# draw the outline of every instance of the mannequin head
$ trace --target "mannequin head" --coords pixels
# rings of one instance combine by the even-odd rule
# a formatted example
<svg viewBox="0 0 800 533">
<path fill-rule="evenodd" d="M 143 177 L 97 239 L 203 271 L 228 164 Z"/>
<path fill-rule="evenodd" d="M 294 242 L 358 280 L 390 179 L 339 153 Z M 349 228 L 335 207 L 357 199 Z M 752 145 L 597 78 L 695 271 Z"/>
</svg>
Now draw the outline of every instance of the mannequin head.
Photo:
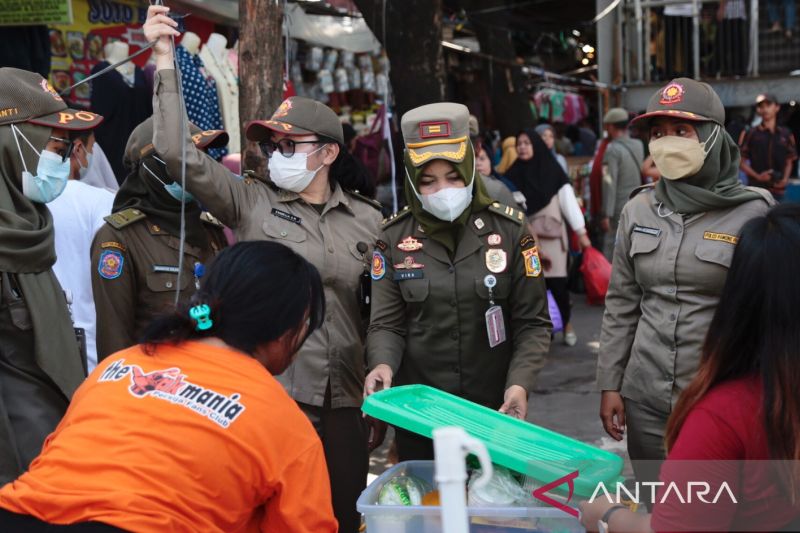
<svg viewBox="0 0 800 533">
<path fill-rule="evenodd" d="M 223 35 L 216 33 L 211 33 L 205 46 L 217 57 L 222 57 L 226 49 L 227 43 L 227 39 Z"/>
<path fill-rule="evenodd" d="M 190 54 L 195 55 L 199 52 L 199 49 L 201 41 L 199 36 L 193 32 L 185 32 L 181 40 L 180 45 L 184 47 Z"/>
<path fill-rule="evenodd" d="M 104 48 L 104 53 L 107 60 L 111 63 L 115 63 L 122 60 L 129 55 L 129 45 L 122 41 L 114 41 L 106 44 Z"/>
</svg>

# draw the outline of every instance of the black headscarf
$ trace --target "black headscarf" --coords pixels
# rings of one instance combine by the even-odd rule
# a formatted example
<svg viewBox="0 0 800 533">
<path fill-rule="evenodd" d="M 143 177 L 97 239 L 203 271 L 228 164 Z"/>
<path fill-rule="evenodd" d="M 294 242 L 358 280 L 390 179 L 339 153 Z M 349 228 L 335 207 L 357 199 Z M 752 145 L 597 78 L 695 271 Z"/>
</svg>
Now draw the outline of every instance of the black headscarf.
<svg viewBox="0 0 800 533">
<path fill-rule="evenodd" d="M 152 176 L 150 171 L 166 184 L 174 183 L 164 164 L 160 162 L 152 144 L 153 132 L 153 121 L 151 117 L 137 126 L 131 134 L 125 150 L 124 163 L 129 172 L 116 195 L 113 207 L 113 213 L 129 208 L 135 208 L 146 214 L 151 221 L 173 236 L 180 236 L 181 212 L 181 204 L 166 191 L 163 185 Z M 189 201 L 185 207 L 185 220 L 186 242 L 202 248 L 207 248 L 209 244 L 208 237 L 200 218 L 202 212 L 197 201 Z"/>
<path fill-rule="evenodd" d="M 524 134 L 529 137 L 533 148 L 533 157 L 525 162 L 519 156 L 504 176 L 512 181 L 519 191 L 525 196 L 527 208 L 526 215 L 533 215 L 548 205 L 551 200 L 565 184 L 569 182 L 566 174 L 554 156 L 533 128 L 522 130 L 517 136 Z"/>
</svg>

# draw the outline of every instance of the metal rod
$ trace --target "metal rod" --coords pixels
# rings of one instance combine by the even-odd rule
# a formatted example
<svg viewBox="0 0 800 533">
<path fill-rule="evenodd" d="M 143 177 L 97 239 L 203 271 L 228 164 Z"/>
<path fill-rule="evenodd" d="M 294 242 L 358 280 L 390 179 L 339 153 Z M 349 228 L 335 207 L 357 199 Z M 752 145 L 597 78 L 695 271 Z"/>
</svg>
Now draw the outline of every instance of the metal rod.
<svg viewBox="0 0 800 533">
<path fill-rule="evenodd" d="M 693 67 L 693 76 L 696 80 L 700 80 L 700 49 L 699 0 L 692 0 L 692 10 L 693 14 L 692 19 L 692 41 Z"/>
<path fill-rule="evenodd" d="M 82 85 L 126 63 L 137 57 L 147 51 L 155 45 L 157 41 L 154 41 L 149 43 L 135 53 L 130 55 L 124 59 L 103 69 L 88 77 L 81 80 L 58 94 L 63 97 L 67 95 L 77 87 Z"/>
<path fill-rule="evenodd" d="M 649 41 L 644 42 L 643 37 L 642 14 L 641 0 L 634 0 L 634 6 L 637 46 L 637 81 L 641 82 L 644 78 L 644 53 L 649 51 Z"/>
<path fill-rule="evenodd" d="M 759 76 L 759 56 L 760 52 L 759 35 L 759 0 L 751 0 L 750 30 L 749 35 L 750 44 L 749 51 L 750 49 L 749 70 L 750 74 L 754 77 Z"/>
</svg>

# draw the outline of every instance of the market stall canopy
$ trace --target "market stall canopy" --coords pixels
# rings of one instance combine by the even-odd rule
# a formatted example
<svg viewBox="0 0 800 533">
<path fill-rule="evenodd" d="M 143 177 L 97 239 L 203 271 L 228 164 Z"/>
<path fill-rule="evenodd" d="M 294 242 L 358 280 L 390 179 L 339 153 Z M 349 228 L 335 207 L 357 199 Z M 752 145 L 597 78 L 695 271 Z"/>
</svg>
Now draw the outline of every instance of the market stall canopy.
<svg viewBox="0 0 800 533">
<path fill-rule="evenodd" d="M 380 45 L 362 17 L 311 15 L 306 13 L 303 8 L 295 4 L 288 4 L 287 11 L 288 34 L 291 38 L 302 40 L 314 45 L 335 48 L 355 53 L 361 53 L 374 52 L 380 50 Z"/>
</svg>

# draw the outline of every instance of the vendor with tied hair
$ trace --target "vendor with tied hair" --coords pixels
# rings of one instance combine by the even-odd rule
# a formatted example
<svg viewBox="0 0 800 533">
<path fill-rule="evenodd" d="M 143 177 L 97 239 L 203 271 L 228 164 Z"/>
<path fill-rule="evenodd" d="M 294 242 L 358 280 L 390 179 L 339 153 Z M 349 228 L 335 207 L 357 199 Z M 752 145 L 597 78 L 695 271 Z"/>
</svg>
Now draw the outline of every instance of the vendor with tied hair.
<svg viewBox="0 0 800 533">
<path fill-rule="evenodd" d="M 64 531 L 192 531 L 215 532 L 276 531 L 336 533 L 324 450 L 310 422 L 274 377 L 288 368 L 303 343 L 325 320 L 325 303 L 321 276 L 311 264 L 283 245 L 261 241 L 240 243 L 223 251 L 211 266 L 193 299 L 149 326 L 144 334 L 144 343 L 119 352 L 103 361 L 78 390 L 67 414 L 27 473 L 0 491 L 0 530 L 4 532 L 50 532 L 52 524 L 62 525 Z"/>
</svg>

